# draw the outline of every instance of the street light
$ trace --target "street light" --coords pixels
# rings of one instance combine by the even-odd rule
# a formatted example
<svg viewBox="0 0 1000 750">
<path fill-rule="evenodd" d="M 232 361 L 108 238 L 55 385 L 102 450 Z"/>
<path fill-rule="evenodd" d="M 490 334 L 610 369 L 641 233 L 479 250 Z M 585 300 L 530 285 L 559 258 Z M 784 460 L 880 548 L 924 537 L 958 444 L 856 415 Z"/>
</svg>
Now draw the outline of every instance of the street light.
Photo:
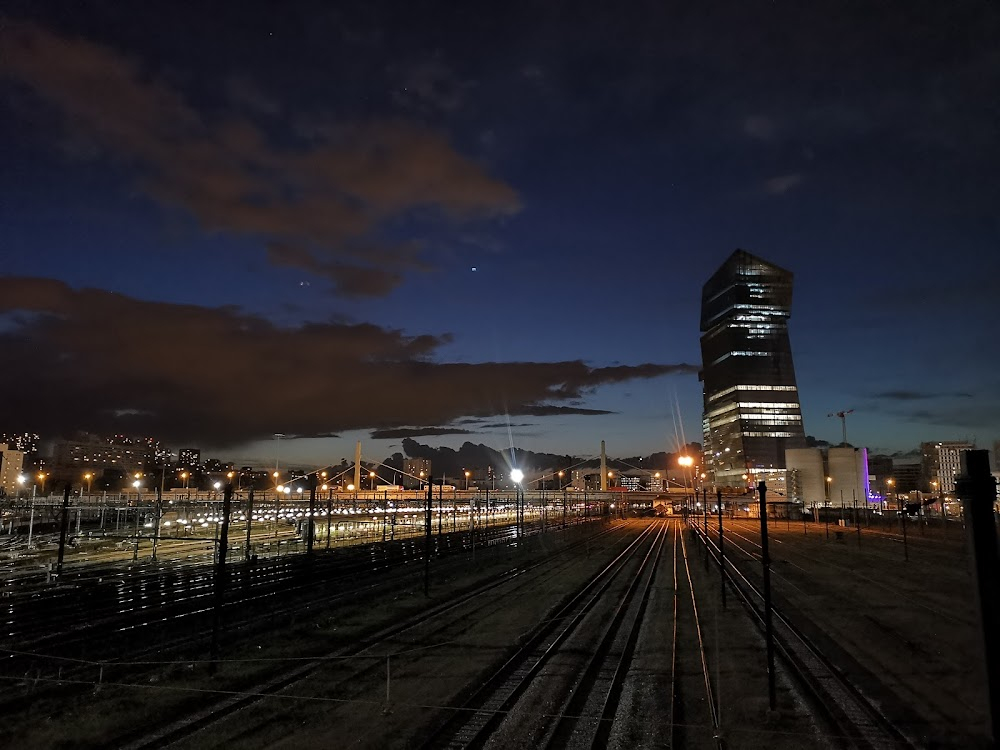
<svg viewBox="0 0 1000 750">
<path fill-rule="evenodd" d="M 469 488 L 469 481 L 471 474 L 467 469 L 464 473 L 465 478 L 466 482 L 466 486 L 465 488 L 467 492 Z"/>
<path fill-rule="evenodd" d="M 519 537 L 523 532 L 522 528 L 523 522 L 523 495 L 521 487 L 521 483 L 524 477 L 524 473 L 520 469 L 516 468 L 510 472 L 510 479 L 515 483 L 516 497 L 516 524 Z"/>
<path fill-rule="evenodd" d="M 558 473 L 559 481 L 559 490 L 563 489 L 562 488 L 562 479 L 564 475 L 564 471 L 560 470 Z"/>
<path fill-rule="evenodd" d="M 680 455 L 677 460 L 680 466 L 690 470 L 694 463 L 693 457 L 686 455 Z M 694 481 L 693 477 L 688 476 L 688 473 L 685 473 L 685 489 L 687 489 L 687 482 L 690 478 L 692 494 L 696 494 L 694 486 Z M 743 479 L 747 479 L 745 475 Z"/>
<path fill-rule="evenodd" d="M 41 472 L 37 475 L 41 485 L 41 491 L 44 495 L 45 485 L 45 480 L 47 476 L 46 472 Z"/>
<path fill-rule="evenodd" d="M 84 478 L 87 482 L 87 493 L 89 498 L 91 492 L 91 486 L 93 474 L 89 472 L 84 474 Z"/>
</svg>

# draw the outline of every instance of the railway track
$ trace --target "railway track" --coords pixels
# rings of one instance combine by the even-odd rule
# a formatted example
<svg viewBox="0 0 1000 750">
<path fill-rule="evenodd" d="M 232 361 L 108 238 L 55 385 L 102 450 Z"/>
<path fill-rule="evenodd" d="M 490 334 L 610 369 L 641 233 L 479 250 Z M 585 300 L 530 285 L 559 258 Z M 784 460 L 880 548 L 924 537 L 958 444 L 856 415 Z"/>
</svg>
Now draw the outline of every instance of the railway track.
<svg viewBox="0 0 1000 750">
<path fill-rule="evenodd" d="M 357 685 L 380 681 L 392 655 L 412 650 L 412 644 L 455 640 L 474 627 L 484 610 L 501 607 L 503 597 L 518 596 L 518 592 L 552 575 L 561 568 L 574 565 L 574 556 L 584 546 L 590 548 L 597 544 L 616 544 L 625 527 L 618 525 L 601 531 L 547 556 L 533 564 L 506 571 L 441 603 L 331 652 L 303 661 L 235 694 L 214 702 L 191 716 L 162 726 L 135 738 L 122 746 L 128 750 L 148 750 L 182 744 L 200 746 L 200 737 L 227 733 L 226 723 L 239 725 L 239 734 L 251 735 L 267 726 L 270 720 L 266 711 L 253 708 L 268 698 L 279 698 L 297 689 L 311 695 L 308 681 L 322 681 L 324 691 L 352 691 Z M 330 666 L 336 666 L 336 674 L 330 674 Z"/>
<path fill-rule="evenodd" d="M 838 738 L 849 746 L 859 748 L 913 748 L 921 746 L 917 739 L 908 735 L 885 713 L 881 707 L 848 679 L 840 667 L 796 625 L 788 615 L 775 607 L 772 612 L 776 651 L 788 672 L 806 692 L 819 715 L 824 716 L 830 737 Z M 763 595 L 757 581 L 742 571 L 727 557 L 724 573 L 728 587 L 733 591 L 763 635 L 764 628 Z M 706 535 L 700 525 L 691 525 L 718 565 L 718 545 L 711 535 Z M 727 552 L 734 545 L 727 541 Z M 744 554 L 754 555 L 744 549 Z"/>
<path fill-rule="evenodd" d="M 483 681 L 424 743 L 425 748 L 481 747 L 488 742 L 502 742 L 505 735 L 514 734 L 522 745 L 529 736 L 534 747 L 589 746 L 600 747 L 608 735 L 616 702 L 629 663 L 654 571 L 666 532 L 663 523 L 649 526 L 625 549 L 583 584 L 552 616 L 540 623 L 501 667 Z M 617 603 L 594 645 L 594 619 L 602 606 L 606 607 L 609 601 Z M 553 686 L 562 697 L 547 709 L 536 694 Z M 614 596 L 609 593 L 616 584 L 619 590 Z M 568 682 L 558 678 L 572 673 Z M 593 722 L 583 717 L 597 717 Z"/>
<path fill-rule="evenodd" d="M 22 678 L 109 677 L 121 660 L 179 651 L 190 653 L 203 645 L 210 634 L 216 571 L 209 566 L 178 571 L 101 569 L 93 571 L 91 580 L 76 578 L 72 584 L 5 598 L 6 632 L 0 646 L 5 655 L 0 672 L 7 685 L 0 684 L 0 698 Z M 238 563 L 228 570 L 227 594 L 222 603 L 223 618 L 229 631 L 261 626 L 261 610 L 270 621 L 308 611 L 344 598 L 359 597 L 412 575 L 423 558 L 424 542 L 408 539 L 382 545 L 344 549 L 309 557 L 297 556 L 252 564 Z M 433 558 L 442 558 L 444 567 L 435 570 L 436 575 L 447 575 L 450 566 L 461 567 L 470 544 L 463 533 L 434 537 Z M 480 548 L 502 548 L 515 538 L 512 528 L 498 527 L 476 542 Z M 370 579 L 374 576 L 378 580 L 359 586 L 351 582 Z M 23 701 L 23 696 L 14 696 L 15 703 Z"/>
</svg>

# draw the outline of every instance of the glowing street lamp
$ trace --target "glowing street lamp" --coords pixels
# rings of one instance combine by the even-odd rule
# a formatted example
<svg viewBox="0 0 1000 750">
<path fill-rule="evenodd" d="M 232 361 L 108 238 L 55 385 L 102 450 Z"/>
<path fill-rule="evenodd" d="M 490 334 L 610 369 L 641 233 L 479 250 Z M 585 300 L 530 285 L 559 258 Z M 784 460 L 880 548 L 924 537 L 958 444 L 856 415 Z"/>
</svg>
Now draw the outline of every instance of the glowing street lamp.
<svg viewBox="0 0 1000 750">
<path fill-rule="evenodd" d="M 41 485 L 41 491 L 44 495 L 45 484 L 45 480 L 47 476 L 46 472 L 41 472 L 37 475 Z"/>
<path fill-rule="evenodd" d="M 84 478 L 87 482 L 87 491 L 88 497 L 91 493 L 91 486 L 93 475 L 90 471 L 84 474 Z"/>
<path fill-rule="evenodd" d="M 467 492 L 469 488 L 469 482 L 471 474 L 472 473 L 466 470 L 464 473 L 465 478 L 466 482 L 466 486 L 465 488 Z"/>
<path fill-rule="evenodd" d="M 521 483 L 524 478 L 524 472 L 518 468 L 514 468 L 510 473 L 510 478 L 514 483 L 516 487 L 516 496 L 517 536 L 520 537 L 523 532 L 523 495 Z"/>
</svg>

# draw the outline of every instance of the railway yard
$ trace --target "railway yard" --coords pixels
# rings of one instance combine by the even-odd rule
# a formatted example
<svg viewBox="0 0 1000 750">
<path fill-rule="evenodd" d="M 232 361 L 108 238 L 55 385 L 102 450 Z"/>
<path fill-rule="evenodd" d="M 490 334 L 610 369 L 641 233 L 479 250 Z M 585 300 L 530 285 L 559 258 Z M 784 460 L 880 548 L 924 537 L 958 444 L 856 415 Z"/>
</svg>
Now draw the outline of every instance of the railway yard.
<svg viewBox="0 0 1000 750">
<path fill-rule="evenodd" d="M 713 516 L 576 519 L 570 523 L 499 524 L 476 531 L 439 528 L 439 535 L 384 539 L 228 565 L 221 581 L 209 558 L 130 566 L 119 560 L 95 560 L 52 583 L 31 579 L 5 585 L 0 746 L 14 748 L 552 747 L 683 748 L 985 748 L 988 712 L 975 601 L 961 524 L 913 525 L 905 542 L 895 526 L 829 526 L 812 522 L 772 520 L 769 540 L 775 645 L 774 708 L 770 707 L 762 611 L 760 522 L 750 518 L 721 520 L 725 566 L 720 570 L 720 521 Z"/>
</svg>

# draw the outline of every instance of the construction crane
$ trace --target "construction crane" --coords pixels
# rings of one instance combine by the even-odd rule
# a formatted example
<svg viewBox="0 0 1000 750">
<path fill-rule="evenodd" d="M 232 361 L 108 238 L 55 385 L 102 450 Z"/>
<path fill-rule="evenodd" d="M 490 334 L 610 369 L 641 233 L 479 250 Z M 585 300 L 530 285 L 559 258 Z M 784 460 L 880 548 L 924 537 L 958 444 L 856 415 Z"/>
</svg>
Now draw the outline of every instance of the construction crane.
<svg viewBox="0 0 1000 750">
<path fill-rule="evenodd" d="M 836 417 L 840 418 L 842 422 L 843 440 L 843 445 L 847 446 L 847 436 L 846 419 L 847 415 L 853 413 L 853 409 L 830 413 L 829 412 L 828 417 Z"/>
</svg>

